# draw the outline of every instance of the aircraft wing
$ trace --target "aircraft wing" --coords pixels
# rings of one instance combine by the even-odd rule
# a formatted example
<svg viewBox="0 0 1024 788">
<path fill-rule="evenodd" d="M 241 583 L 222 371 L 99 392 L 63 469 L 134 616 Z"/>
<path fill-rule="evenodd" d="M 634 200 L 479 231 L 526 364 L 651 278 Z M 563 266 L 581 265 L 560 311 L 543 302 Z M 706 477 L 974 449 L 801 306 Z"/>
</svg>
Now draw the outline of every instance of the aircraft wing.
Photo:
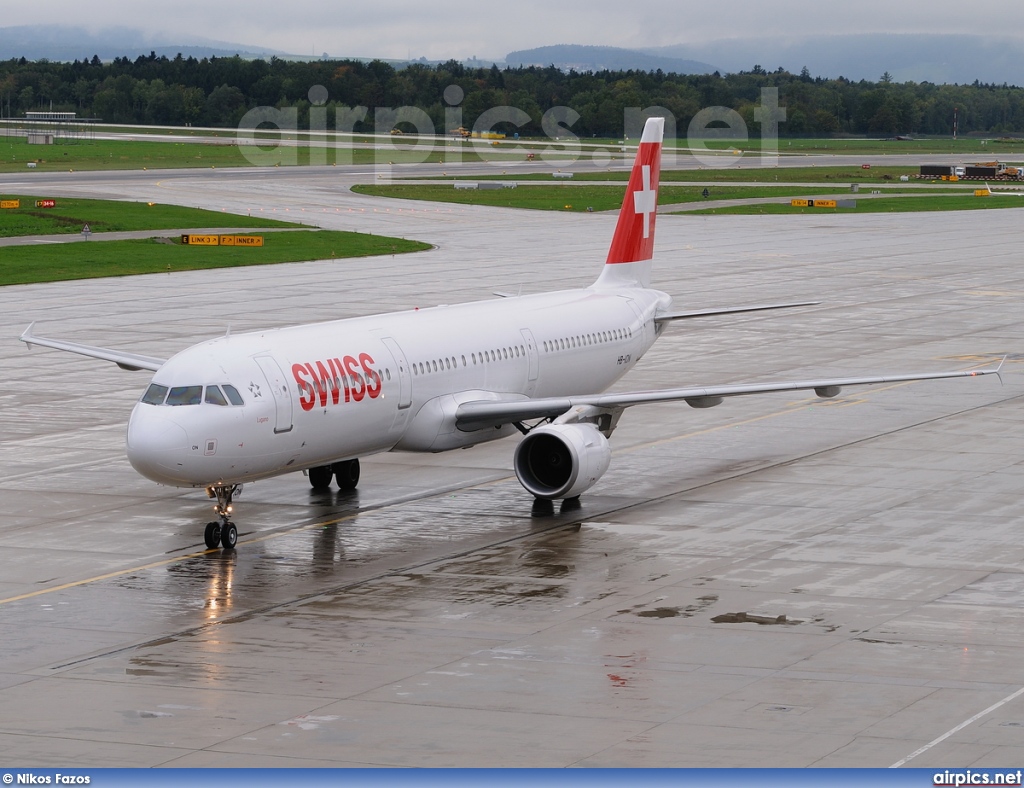
<svg viewBox="0 0 1024 788">
<path fill-rule="evenodd" d="M 79 354 L 90 357 L 113 362 L 123 369 L 131 371 L 147 370 L 156 372 L 167 360 L 153 357 L 85 345 L 62 340 L 57 340 L 45 338 L 32 334 L 33 322 L 23 333 L 19 338 L 30 347 L 37 345 Z"/>
<path fill-rule="evenodd" d="M 1002 362 L 995 369 L 939 372 L 901 375 L 843 378 L 770 383 L 736 384 L 718 386 L 681 388 L 651 391 L 530 399 L 518 401 L 474 401 L 462 403 L 456 411 L 456 426 L 463 431 L 470 431 L 541 418 L 555 418 L 575 408 L 587 406 L 611 412 L 642 404 L 684 400 L 694 408 L 706 408 L 720 404 L 725 397 L 803 390 L 813 390 L 821 398 L 837 397 L 842 387 L 962 377 L 972 377 L 995 374 L 1001 378 Z"/>
<path fill-rule="evenodd" d="M 771 304 L 732 307 L 716 308 L 679 312 L 664 313 L 656 315 L 654 319 L 656 323 L 660 323 L 686 319 L 733 314 L 818 305 L 821 302 L 795 302 L 793 303 Z"/>
<path fill-rule="evenodd" d="M 1024 197 L 1024 192 L 1008 190 L 993 191 L 987 182 L 985 183 L 988 196 Z"/>
</svg>

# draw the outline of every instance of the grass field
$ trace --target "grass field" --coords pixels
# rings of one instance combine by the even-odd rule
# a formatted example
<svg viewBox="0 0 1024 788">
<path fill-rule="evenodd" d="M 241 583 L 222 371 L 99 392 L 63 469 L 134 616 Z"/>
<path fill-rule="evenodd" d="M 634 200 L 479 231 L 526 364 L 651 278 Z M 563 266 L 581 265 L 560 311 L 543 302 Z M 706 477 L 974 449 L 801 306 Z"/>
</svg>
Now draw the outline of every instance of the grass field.
<svg viewBox="0 0 1024 788">
<path fill-rule="evenodd" d="M 455 189 L 453 185 L 417 184 L 361 185 L 351 187 L 354 192 L 366 195 L 392 198 L 501 207 L 552 210 L 586 211 L 588 207 L 597 212 L 619 207 L 622 199 L 622 188 L 596 185 L 592 186 L 543 185 L 529 186 L 513 189 L 493 189 L 481 190 Z M 669 199 L 663 191 L 662 200 Z"/>
<path fill-rule="evenodd" d="M 20 199 L 21 208 L 0 210 L 0 237 L 53 234 L 79 234 L 84 224 L 88 224 L 93 233 L 147 230 L 229 227 L 250 228 L 298 227 L 302 225 L 289 222 L 168 205 L 73 198 L 57 198 L 55 208 L 34 208 L 36 202 L 44 196 L 0 195 L 1 200 Z"/>
<path fill-rule="evenodd" d="M 274 166 L 279 154 L 281 166 L 305 166 L 310 164 L 311 149 L 305 144 L 294 147 L 282 147 L 275 154 L 272 142 L 262 153 L 252 148 L 241 149 L 234 144 L 234 132 L 226 130 L 223 144 L 180 141 L 99 140 L 47 145 L 30 145 L 21 137 L 0 137 L 0 173 L 20 173 L 66 171 L 136 169 L 206 168 Z M 377 143 L 376 147 L 340 148 L 330 146 L 313 151 L 314 164 L 395 164 L 423 162 L 442 163 L 458 153 L 464 162 L 521 160 L 523 156 L 496 147 L 479 150 L 474 145 L 452 143 L 424 146 L 423 150 L 407 150 L 393 147 L 385 140 Z M 404 139 L 394 144 L 415 145 L 414 139 Z M 28 167 L 29 161 L 37 165 L 32 171 Z"/>
<path fill-rule="evenodd" d="M 528 150 L 539 156 L 544 147 L 553 150 L 555 159 L 562 158 L 561 149 L 571 158 L 575 149 L 584 157 L 599 155 L 606 160 L 608 151 L 618 153 L 624 144 L 620 140 L 580 138 L 576 143 L 543 138 L 502 141 L 495 145 L 430 138 L 419 139 L 416 135 L 343 137 L 323 136 L 314 140 L 325 147 L 311 153 L 309 134 L 255 132 L 252 136 L 267 142 L 266 153 L 247 156 L 235 145 L 236 129 L 215 130 L 182 128 L 148 129 L 96 127 L 101 134 L 124 132 L 153 138 L 143 141 L 94 139 L 44 146 L 27 144 L 22 135 L 0 137 L 0 173 L 25 171 L 30 161 L 43 171 L 220 167 L 309 165 L 312 154 L 314 164 L 398 164 L 420 162 L 440 163 L 453 160 L 455 152 L 466 163 L 521 161 Z M 907 140 L 853 138 L 783 139 L 775 141 L 779 154 L 911 155 L 951 154 L 963 156 L 965 161 L 1024 160 L 1024 139 L 991 137 L 969 138 L 927 138 Z M 738 163 L 761 155 L 762 140 L 755 138 L 747 140 L 707 140 L 693 148 L 743 152 L 734 158 Z M 666 143 L 681 149 L 691 147 L 689 141 L 684 136 Z M 291 139 L 288 144 L 273 152 L 279 138 Z M 401 150 L 394 146 L 420 146 L 413 150 Z M 629 139 L 624 145 L 630 150 L 636 141 Z"/>
<path fill-rule="evenodd" d="M 860 199 L 854 209 L 796 207 L 786 204 L 769 204 L 712 208 L 694 211 L 686 211 L 687 215 L 707 215 L 712 214 L 729 215 L 810 214 L 814 215 L 833 214 L 894 212 L 892 213 L 1019 208 L 1024 208 L 1024 198 L 981 197 L 953 195 L 929 195 L 904 197 Z"/>
<path fill-rule="evenodd" d="M 99 242 L 85 240 L 64 244 L 4 248 L 0 260 L 0 285 L 6 285 L 53 281 L 243 266 L 325 259 L 338 259 L 419 251 L 431 248 L 429 244 L 416 241 L 357 233 L 320 231 L 298 231 L 267 234 L 263 248 L 183 246 L 178 239 L 153 239 Z"/>
<path fill-rule="evenodd" d="M 464 204 L 472 204 L 502 207 L 581 212 L 591 208 L 595 211 L 616 210 L 622 205 L 623 187 L 611 185 L 573 185 L 548 183 L 522 186 L 514 189 L 456 190 L 452 185 L 424 184 L 360 185 L 352 187 L 354 192 L 374 196 Z M 666 205 L 724 200 L 783 197 L 811 197 L 842 192 L 844 197 L 850 196 L 840 183 L 833 186 L 768 186 L 748 187 L 727 185 L 707 186 L 709 198 L 703 196 L 704 186 L 663 185 L 659 193 L 659 204 Z M 914 192 L 894 187 L 892 193 Z M 953 193 L 961 193 L 963 189 L 956 189 Z"/>
<path fill-rule="evenodd" d="M 30 145 L 22 138 L 0 138 L 0 173 L 16 172 L 30 174 L 27 163 L 36 162 L 36 171 L 101 170 L 250 166 L 235 145 L 226 139 L 224 144 L 204 144 L 184 142 L 115 141 L 101 140 L 72 144 Z"/>
<path fill-rule="evenodd" d="M 570 185 L 549 183 L 524 186 L 513 189 L 491 189 L 479 190 L 457 189 L 452 185 L 422 184 L 356 185 L 352 191 L 367 195 L 393 198 L 526 209 L 572 211 L 577 212 L 614 210 L 620 207 L 623 199 L 623 188 L 619 186 L 601 185 Z M 659 196 L 660 204 L 669 204 L 703 200 L 700 187 L 662 187 Z M 730 192 L 739 193 L 738 188 Z"/>
</svg>

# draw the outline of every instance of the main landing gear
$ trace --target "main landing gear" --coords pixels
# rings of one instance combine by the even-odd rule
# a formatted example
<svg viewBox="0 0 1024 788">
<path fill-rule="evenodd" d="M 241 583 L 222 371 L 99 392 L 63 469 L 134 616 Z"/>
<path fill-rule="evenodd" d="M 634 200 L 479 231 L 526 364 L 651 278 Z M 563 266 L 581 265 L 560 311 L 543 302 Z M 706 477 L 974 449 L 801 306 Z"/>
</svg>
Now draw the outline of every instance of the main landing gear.
<svg viewBox="0 0 1024 788">
<path fill-rule="evenodd" d="M 219 520 L 208 523 L 205 529 L 204 538 L 206 545 L 210 550 L 222 545 L 225 549 L 233 549 L 237 542 L 237 529 L 234 523 L 230 521 L 228 517 L 232 510 L 232 499 L 235 493 L 240 493 L 242 485 L 220 485 L 207 488 L 208 497 L 217 499 L 217 504 L 214 508 Z"/>
<path fill-rule="evenodd" d="M 360 468 L 358 458 L 329 465 L 313 467 L 308 469 L 308 476 L 311 486 L 315 490 L 325 490 L 330 487 L 332 478 L 336 480 L 340 491 L 350 491 L 355 489 L 358 483 L 360 475 Z"/>
</svg>

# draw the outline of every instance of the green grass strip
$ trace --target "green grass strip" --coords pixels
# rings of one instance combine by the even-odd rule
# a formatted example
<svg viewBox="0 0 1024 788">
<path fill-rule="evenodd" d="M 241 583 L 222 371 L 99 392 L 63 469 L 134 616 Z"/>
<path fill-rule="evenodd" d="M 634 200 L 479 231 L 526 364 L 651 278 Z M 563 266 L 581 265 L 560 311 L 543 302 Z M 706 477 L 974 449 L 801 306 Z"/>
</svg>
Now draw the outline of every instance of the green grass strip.
<svg viewBox="0 0 1024 788">
<path fill-rule="evenodd" d="M 349 258 L 420 251 L 432 248 L 428 243 L 355 232 L 312 231 L 266 233 L 263 247 L 252 248 L 191 246 L 182 245 L 179 239 L 148 239 L 100 242 L 84 240 L 57 244 L 5 247 L 0 254 L 0 285 L 5 285 L 208 269 L 316 260 Z"/>
<path fill-rule="evenodd" d="M 382 197 L 502 207 L 581 212 L 591 208 L 595 211 L 617 210 L 622 204 L 624 190 L 622 186 L 549 184 L 526 185 L 511 189 L 455 189 L 453 184 L 419 184 L 357 185 L 352 187 L 356 193 Z M 659 204 L 667 205 L 726 200 L 785 197 L 812 197 L 826 194 L 843 198 L 855 196 L 838 184 L 831 186 L 768 186 L 750 187 L 726 185 L 688 186 L 663 185 L 659 192 Z M 703 196 L 706 187 L 708 198 Z"/>
<path fill-rule="evenodd" d="M 278 140 L 268 140 L 258 148 L 241 148 L 235 144 L 235 132 L 224 130 L 224 142 L 216 143 L 186 141 L 98 140 L 48 145 L 29 145 L 23 137 L 0 137 L 0 173 L 18 173 L 30 177 L 33 172 L 62 172 L 75 171 L 253 167 L 366 164 L 385 166 L 389 164 L 432 163 L 460 160 L 468 164 L 477 164 L 483 161 L 520 161 L 522 156 L 501 147 L 476 144 L 427 141 L 420 143 L 413 137 L 375 142 L 371 147 L 352 147 L 351 141 L 331 141 L 311 149 L 306 138 L 300 138 L 297 145 L 281 145 Z"/>
<path fill-rule="evenodd" d="M 931 196 L 920 196 L 864 199 L 858 200 L 855 208 L 828 208 L 794 207 L 788 204 L 767 204 L 713 208 L 684 212 L 688 215 L 775 215 L 810 214 L 814 215 L 864 213 L 894 213 L 1024 208 L 1024 198 L 1002 197 L 987 197 L 935 195 Z M 856 199 L 856 195 L 850 195 L 850 199 Z"/>
<path fill-rule="evenodd" d="M 49 199 L 45 196 L 0 195 L 1 200 L 20 200 L 20 208 L 0 210 L 0 237 L 16 237 L 30 235 L 69 234 L 80 233 L 84 225 L 88 224 L 92 233 L 107 232 L 224 227 L 252 228 L 297 227 L 302 225 L 256 216 L 249 216 L 169 205 L 57 197 L 53 208 L 35 208 L 36 200 Z"/>
</svg>

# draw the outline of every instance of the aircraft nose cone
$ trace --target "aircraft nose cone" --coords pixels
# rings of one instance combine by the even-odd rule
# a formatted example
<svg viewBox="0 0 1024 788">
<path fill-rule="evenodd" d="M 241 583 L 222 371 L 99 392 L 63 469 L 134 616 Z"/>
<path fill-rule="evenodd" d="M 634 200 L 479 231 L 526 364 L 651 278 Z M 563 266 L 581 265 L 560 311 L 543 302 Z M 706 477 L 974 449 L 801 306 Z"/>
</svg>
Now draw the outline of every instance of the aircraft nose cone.
<svg viewBox="0 0 1024 788">
<path fill-rule="evenodd" d="M 127 455 L 130 463 L 140 474 L 154 481 L 166 484 L 174 484 L 180 480 L 189 443 L 185 429 L 168 418 L 149 412 L 152 406 L 137 406 L 129 421 L 127 437 Z"/>
</svg>

